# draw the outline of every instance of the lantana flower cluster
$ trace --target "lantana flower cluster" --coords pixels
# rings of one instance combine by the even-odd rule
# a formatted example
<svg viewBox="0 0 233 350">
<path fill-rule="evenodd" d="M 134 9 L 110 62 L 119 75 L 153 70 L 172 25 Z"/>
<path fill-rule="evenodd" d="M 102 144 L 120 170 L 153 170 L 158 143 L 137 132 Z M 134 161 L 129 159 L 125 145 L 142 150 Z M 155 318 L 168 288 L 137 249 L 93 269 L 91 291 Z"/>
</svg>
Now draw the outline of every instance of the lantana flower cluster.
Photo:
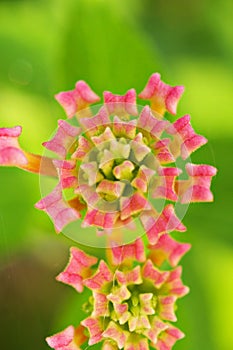
<svg viewBox="0 0 233 350">
<path fill-rule="evenodd" d="M 138 97 L 151 103 L 138 107 L 136 91 L 132 89 L 121 95 L 104 92 L 104 105 L 96 105 L 101 100 L 84 81 L 78 81 L 74 90 L 59 93 L 56 98 L 66 112 L 67 119 L 58 121 L 57 131 L 49 141 L 43 143 L 45 148 L 57 156 L 40 156 L 24 151 L 20 146 L 18 140 L 22 130 L 20 126 L 0 129 L 0 165 L 19 167 L 26 170 L 57 178 L 57 186 L 36 204 L 36 208 L 45 211 L 53 220 L 56 232 L 68 229 L 70 224 L 81 220 L 83 227 L 95 227 L 98 235 L 106 235 L 106 258 L 98 263 L 97 259 L 76 248 L 72 248 L 70 261 L 65 271 L 58 276 L 58 280 L 73 286 L 79 293 L 86 287 L 93 293 L 85 307 L 89 314 L 76 329 L 71 326 L 61 333 L 47 339 L 48 344 L 56 350 L 78 350 L 88 340 L 89 345 L 101 342 L 103 350 L 124 349 L 146 350 L 151 346 L 159 350 L 170 350 L 177 340 L 183 337 L 183 333 L 171 324 L 177 320 L 174 310 L 177 299 L 185 295 L 189 289 L 181 283 L 181 267 L 176 267 L 180 259 L 190 246 L 175 241 L 169 234 L 174 231 L 186 231 L 185 227 L 176 213 L 175 203 L 186 204 L 193 202 L 206 202 L 214 200 L 210 189 L 211 179 L 216 173 L 216 169 L 209 165 L 191 163 L 189 156 L 207 142 L 206 138 L 195 133 L 188 114 L 171 123 L 163 117 L 166 112 L 175 116 L 178 102 L 184 90 L 182 86 L 172 87 L 161 81 L 159 73 L 154 73 Z M 134 221 L 139 221 L 147 237 L 148 248 L 144 247 L 145 243 L 140 237 L 130 243 L 121 234 L 122 227 L 138 232 Z M 171 267 L 166 272 L 162 267 L 166 259 Z M 176 166 L 182 162 L 182 169 Z M 80 232 L 76 232 L 78 242 Z M 163 199 L 163 205 L 158 205 Z"/>
<path fill-rule="evenodd" d="M 171 349 L 175 342 L 184 336 L 182 332 L 172 324 L 177 320 L 175 312 L 177 299 L 187 294 L 188 288 L 181 282 L 181 267 L 177 265 L 181 258 L 190 248 L 189 244 L 179 243 L 172 239 L 169 235 L 165 234 L 158 241 L 156 245 L 149 247 L 149 255 L 146 257 L 143 240 L 139 238 L 133 243 L 108 249 L 107 261 L 101 260 L 96 267 L 97 259 L 86 254 L 77 248 L 71 248 L 71 258 L 63 273 L 58 275 L 57 280 L 72 286 L 80 293 L 87 287 L 91 292 L 89 299 L 83 306 L 83 310 L 88 314 L 77 328 L 70 326 L 63 331 L 47 339 L 48 344 L 57 350 L 68 350 L 81 349 L 81 345 L 87 341 L 90 346 L 102 342 L 102 349 L 108 350 L 123 349 L 131 350 L 135 349 L 148 350 L 150 345 L 158 350 Z M 165 261 L 170 264 L 171 269 L 166 271 L 160 268 Z"/>
</svg>

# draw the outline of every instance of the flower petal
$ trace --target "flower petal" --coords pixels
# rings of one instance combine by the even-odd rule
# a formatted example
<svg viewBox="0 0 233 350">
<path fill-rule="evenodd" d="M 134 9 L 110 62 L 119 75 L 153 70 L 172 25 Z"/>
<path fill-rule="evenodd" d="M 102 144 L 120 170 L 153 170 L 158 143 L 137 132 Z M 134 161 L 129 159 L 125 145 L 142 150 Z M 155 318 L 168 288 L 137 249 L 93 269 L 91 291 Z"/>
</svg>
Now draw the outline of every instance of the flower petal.
<svg viewBox="0 0 233 350">
<path fill-rule="evenodd" d="M 101 107 L 98 112 L 95 116 L 87 118 L 83 118 L 79 121 L 82 126 L 86 131 L 86 132 L 90 138 L 90 136 L 98 135 L 105 130 L 106 126 L 108 126 L 110 123 L 110 119 L 107 111 L 105 107 Z"/>
<path fill-rule="evenodd" d="M 81 182 L 88 183 L 89 186 L 93 186 L 104 178 L 102 174 L 99 171 L 98 165 L 96 161 L 92 161 L 90 162 L 81 164 L 80 168 L 84 173 L 83 179 L 80 178 L 81 181 Z M 80 174 L 79 173 L 79 178 L 80 176 Z"/>
<path fill-rule="evenodd" d="M 129 335 L 127 331 L 122 331 L 121 327 L 120 327 L 115 323 L 111 321 L 108 326 L 106 330 L 103 332 L 103 336 L 104 338 L 108 338 L 115 341 L 117 344 L 119 349 L 122 349 L 126 343 L 128 336 Z"/>
<path fill-rule="evenodd" d="M 103 147 L 106 147 L 106 142 L 113 140 L 115 140 L 115 137 L 113 133 L 109 127 L 106 127 L 106 128 L 102 134 L 99 135 L 101 136 L 92 136 L 91 139 L 93 143 L 97 146 L 103 144 Z M 99 147 L 98 148 L 99 150 Z"/>
<path fill-rule="evenodd" d="M 80 326 L 75 329 L 73 326 L 68 326 L 65 330 L 54 335 L 50 337 L 47 337 L 46 340 L 49 346 L 54 349 L 57 350 L 80 350 L 82 349 L 78 346 L 85 342 L 87 338 L 86 337 L 83 332 L 84 328 L 84 327 Z"/>
<path fill-rule="evenodd" d="M 135 261 L 144 262 L 146 258 L 145 255 L 144 245 L 142 239 L 138 238 L 133 243 L 125 245 L 119 246 L 115 246 L 111 248 L 111 262 L 114 266 L 125 265 L 130 265 Z"/>
<path fill-rule="evenodd" d="M 109 212 L 101 211 L 97 209 L 88 209 L 88 210 L 82 224 L 82 227 L 95 226 L 105 229 L 111 229 L 113 228 L 119 214 L 116 212 Z"/>
<path fill-rule="evenodd" d="M 166 168 L 164 167 L 159 167 L 157 170 L 157 175 L 156 180 L 155 180 L 153 185 L 151 186 L 152 194 L 151 194 L 153 198 L 165 198 L 172 201 L 176 201 L 178 199 L 177 195 L 175 191 L 175 181 L 176 177 L 180 175 L 182 171 L 180 169 L 173 167 Z"/>
<path fill-rule="evenodd" d="M 158 338 L 159 334 L 168 328 L 168 325 L 163 322 L 162 322 L 160 318 L 156 316 L 152 317 L 151 328 L 144 331 L 143 332 L 143 333 L 148 339 L 154 343 L 156 343 Z"/>
<path fill-rule="evenodd" d="M 164 209 L 160 215 L 159 214 L 152 211 L 144 212 L 140 215 L 140 219 L 143 226 L 146 232 L 150 244 L 156 244 L 160 236 L 165 233 L 168 232 L 175 230 L 180 231 L 182 232 L 186 230 L 186 227 L 184 226 L 176 215 L 175 212 L 173 205 L 169 204 L 164 208 Z"/>
<path fill-rule="evenodd" d="M 179 298 L 189 293 L 189 289 L 188 287 L 183 285 L 181 278 L 182 271 L 182 267 L 180 266 L 177 267 L 177 268 L 169 272 L 169 275 L 166 281 L 163 286 L 163 293 L 167 295 L 174 295 L 178 297 Z"/>
<path fill-rule="evenodd" d="M 76 164 L 74 161 L 66 160 L 54 160 L 53 163 L 57 169 L 59 177 L 60 183 L 63 189 L 67 188 L 76 187 L 77 187 L 78 183 L 77 179 Z"/>
<path fill-rule="evenodd" d="M 142 280 L 140 266 L 136 266 L 133 270 L 123 272 L 123 271 L 118 270 L 115 272 L 117 281 L 122 285 L 122 284 L 127 285 L 134 285 L 141 284 L 142 282 Z"/>
<path fill-rule="evenodd" d="M 61 232 L 63 228 L 71 222 L 75 221 L 81 217 L 79 212 L 78 212 L 73 208 L 72 208 L 63 200 L 61 186 L 59 185 L 55 187 L 55 188 L 50 194 L 43 198 L 38 202 L 35 205 L 36 208 L 45 211 L 50 217 L 54 223 L 57 232 Z"/>
<path fill-rule="evenodd" d="M 135 137 L 136 133 L 136 120 L 132 120 L 127 122 L 125 121 L 123 122 L 118 116 L 114 116 L 113 127 L 113 132 L 115 136 L 119 138 L 123 137 L 128 139 L 132 139 Z"/>
<path fill-rule="evenodd" d="M 159 138 L 163 131 L 165 131 L 168 125 L 168 121 L 159 119 L 154 116 L 149 106 L 148 105 L 143 108 L 143 109 L 141 113 L 137 122 L 138 127 L 142 133 L 146 131 L 147 131 L 152 138 Z M 159 115 L 156 116 L 159 117 Z"/>
<path fill-rule="evenodd" d="M 105 262 L 102 260 L 101 260 L 97 271 L 93 276 L 85 280 L 84 283 L 89 289 L 99 291 L 103 290 L 106 285 L 113 280 L 113 275 L 112 273 Z"/>
<path fill-rule="evenodd" d="M 139 294 L 139 297 L 141 309 L 141 314 L 148 315 L 154 315 L 155 313 L 155 306 L 153 304 L 153 300 L 154 296 L 153 293 L 142 293 L 144 294 Z"/>
<path fill-rule="evenodd" d="M 115 114 L 119 116 L 119 117 L 123 116 L 123 117 L 127 114 L 136 116 L 138 114 L 136 104 L 136 93 L 135 89 L 132 89 L 127 91 L 125 95 L 117 95 L 110 93 L 112 92 L 105 91 L 104 94 L 104 102 L 109 112 L 109 114 Z"/>
<path fill-rule="evenodd" d="M 111 315 L 112 320 L 116 321 L 116 322 L 118 321 L 120 325 L 124 325 L 128 321 L 131 316 L 130 312 L 128 310 L 128 304 L 126 303 L 119 304 L 117 303 L 113 303 L 114 310 Z"/>
<path fill-rule="evenodd" d="M 113 304 L 115 303 L 120 304 L 126 300 L 127 300 L 131 297 L 131 293 L 130 292 L 127 288 L 126 285 L 121 285 L 121 286 L 113 288 L 110 294 L 109 293 L 107 297 Z"/>
<path fill-rule="evenodd" d="M 174 295 L 170 296 L 158 296 L 158 313 L 162 320 L 166 320 L 174 322 L 178 321 L 177 320 L 177 318 L 175 314 L 175 303 L 177 299 Z"/>
<path fill-rule="evenodd" d="M 151 102 L 151 109 L 163 115 L 166 110 L 172 114 L 176 114 L 177 105 L 180 98 L 184 90 L 184 86 L 178 86 L 172 87 L 162 82 L 160 78 L 160 74 L 154 73 L 149 79 L 146 86 L 143 91 L 138 96 L 143 99 L 150 100 Z"/>
<path fill-rule="evenodd" d="M 83 290 L 83 280 L 89 276 L 91 275 L 91 271 L 90 267 L 96 264 L 98 260 L 94 257 L 88 255 L 83 251 L 73 246 L 70 250 L 70 259 L 68 264 L 63 272 L 58 275 L 56 279 L 61 282 L 65 283 L 74 287 L 77 291 L 81 293 Z"/>
<path fill-rule="evenodd" d="M 126 350 L 149 350 L 149 347 L 147 339 L 135 336 L 136 335 L 132 335 L 132 336 L 128 338 L 127 342 L 124 348 Z"/>
<path fill-rule="evenodd" d="M 91 317 L 89 317 L 85 319 L 80 323 L 85 327 L 88 328 L 89 334 L 90 332 L 90 337 L 88 343 L 89 345 L 93 345 L 103 340 L 103 327 L 102 323 L 99 318 Z"/>
<path fill-rule="evenodd" d="M 100 101 L 100 99 L 91 89 L 87 83 L 81 80 L 77 82 L 74 90 L 69 91 L 65 92 L 61 92 L 56 95 L 55 96 L 56 99 L 61 105 L 64 109 L 66 113 L 68 118 L 72 118 L 77 112 L 78 111 L 85 108 L 90 104 Z"/>
<path fill-rule="evenodd" d="M 131 185 L 139 190 L 144 193 L 146 193 L 148 190 L 148 186 L 150 182 L 151 179 L 155 173 L 155 171 L 143 165 L 141 165 L 136 176 L 131 183 Z"/>
<path fill-rule="evenodd" d="M 149 320 L 147 316 L 145 315 L 140 315 L 136 316 L 131 316 L 128 322 L 129 326 L 129 329 L 131 333 L 136 331 L 136 333 L 146 329 L 150 329 L 151 328 Z"/>
<path fill-rule="evenodd" d="M 122 180 L 131 180 L 133 176 L 133 171 L 135 168 L 132 162 L 128 160 L 126 160 L 119 165 L 115 166 L 113 170 L 113 174 L 117 179 Z"/>
<path fill-rule="evenodd" d="M 99 183 L 99 184 L 96 190 L 98 194 L 99 194 L 106 200 L 113 201 L 121 196 L 123 192 L 125 187 L 125 183 L 120 181 L 113 181 L 105 179 Z"/>
<path fill-rule="evenodd" d="M 141 162 L 147 155 L 151 153 L 151 149 L 144 143 L 142 133 L 138 133 L 135 138 L 131 141 L 130 142 L 131 149 L 133 150 L 134 154 L 134 156 L 137 162 Z"/>
<path fill-rule="evenodd" d="M 92 147 L 91 143 L 86 138 L 81 135 L 80 135 L 78 139 L 78 145 L 75 151 L 72 155 L 71 158 L 77 160 L 75 159 L 82 160 L 88 154 Z"/>
<path fill-rule="evenodd" d="M 57 173 L 51 158 L 38 155 L 27 152 L 21 149 L 18 140 L 19 136 L 21 135 L 22 129 L 20 126 L 9 128 L 0 128 L 0 166 L 15 166 L 34 173 L 38 173 L 44 175 L 56 177 Z"/>
<path fill-rule="evenodd" d="M 130 146 L 127 142 L 125 138 L 121 138 L 119 139 L 110 141 L 110 152 L 112 155 L 112 159 L 122 158 L 127 160 L 130 154 Z"/>
<path fill-rule="evenodd" d="M 204 137 L 200 135 L 196 134 L 190 123 L 190 115 L 186 115 L 176 121 L 171 125 L 167 128 L 167 132 L 170 134 L 174 135 L 174 141 L 172 145 L 171 146 L 171 150 L 175 157 L 177 157 L 181 152 L 181 157 L 186 160 L 190 154 L 206 143 L 207 143 L 207 139 Z"/>
<path fill-rule="evenodd" d="M 121 219 L 124 220 L 134 215 L 136 215 L 140 213 L 142 211 L 146 211 L 151 209 L 150 203 L 146 200 L 147 199 L 138 193 L 134 193 L 131 197 L 121 197 L 120 201 L 121 213 Z"/>
<path fill-rule="evenodd" d="M 215 167 L 208 165 L 199 165 L 188 163 L 186 166 L 186 170 L 189 176 L 189 180 L 181 180 L 177 181 L 176 186 L 176 191 L 180 197 L 181 203 L 200 202 L 209 202 L 213 201 L 213 195 L 210 189 L 212 177 L 215 176 L 217 171 Z"/>
<path fill-rule="evenodd" d="M 171 141 L 169 138 L 165 138 L 156 142 L 153 147 L 155 151 L 156 158 L 159 162 L 161 164 L 165 164 L 175 162 L 175 159 L 171 152 L 170 153 L 169 146 Z"/>
<path fill-rule="evenodd" d="M 55 135 L 54 135 L 52 139 L 48 141 L 43 143 L 43 144 L 47 149 L 52 151 L 56 153 L 63 158 L 65 158 L 67 154 L 75 143 L 76 141 L 76 137 L 82 132 L 81 128 L 70 125 L 69 123 L 64 120 L 59 120 L 58 123 L 58 128 Z"/>
<path fill-rule="evenodd" d="M 180 243 L 171 238 L 171 236 L 167 234 L 163 234 L 159 239 L 158 242 L 154 245 L 149 245 L 150 253 L 149 252 L 149 257 L 153 262 L 156 265 L 160 267 L 166 259 L 167 260 L 168 260 L 171 266 L 173 267 L 177 266 L 180 260 L 183 256 L 191 247 L 191 245 L 187 243 Z"/>
<path fill-rule="evenodd" d="M 171 350 L 176 341 L 183 338 L 184 336 L 184 334 L 177 328 L 169 324 L 169 326 L 166 330 L 162 332 L 156 344 L 153 344 L 154 348 L 158 350 Z"/>
<path fill-rule="evenodd" d="M 94 309 L 92 313 L 92 316 L 97 317 L 107 317 L 110 315 L 109 310 L 109 301 L 106 296 L 105 294 L 97 292 L 93 292 L 94 304 Z"/>
<path fill-rule="evenodd" d="M 18 137 L 21 135 L 22 129 L 19 125 L 15 127 L 11 128 L 0 128 L 0 165 L 9 166 L 23 166 L 27 165 L 28 161 L 26 156 L 25 156 L 24 152 L 20 147 L 18 141 Z"/>
<path fill-rule="evenodd" d="M 156 288 L 160 288 L 169 276 L 169 272 L 165 271 L 161 271 L 154 266 L 151 260 L 147 260 L 143 267 L 142 273 L 143 277 L 144 278 L 151 281 Z"/>
</svg>

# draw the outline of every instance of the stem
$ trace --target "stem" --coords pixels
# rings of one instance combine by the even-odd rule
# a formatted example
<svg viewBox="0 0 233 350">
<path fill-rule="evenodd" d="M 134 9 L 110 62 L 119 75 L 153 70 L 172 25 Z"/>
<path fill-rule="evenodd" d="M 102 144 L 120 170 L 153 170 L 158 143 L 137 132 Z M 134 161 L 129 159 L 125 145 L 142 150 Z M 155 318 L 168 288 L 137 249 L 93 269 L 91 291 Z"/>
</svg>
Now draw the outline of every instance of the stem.
<svg viewBox="0 0 233 350">
<path fill-rule="evenodd" d="M 54 168 L 53 159 L 51 158 L 33 154 L 31 153 L 25 152 L 25 156 L 27 157 L 28 162 L 26 165 L 18 166 L 21 168 L 30 172 L 36 173 L 47 176 L 57 177 L 57 172 L 55 166 Z"/>
</svg>

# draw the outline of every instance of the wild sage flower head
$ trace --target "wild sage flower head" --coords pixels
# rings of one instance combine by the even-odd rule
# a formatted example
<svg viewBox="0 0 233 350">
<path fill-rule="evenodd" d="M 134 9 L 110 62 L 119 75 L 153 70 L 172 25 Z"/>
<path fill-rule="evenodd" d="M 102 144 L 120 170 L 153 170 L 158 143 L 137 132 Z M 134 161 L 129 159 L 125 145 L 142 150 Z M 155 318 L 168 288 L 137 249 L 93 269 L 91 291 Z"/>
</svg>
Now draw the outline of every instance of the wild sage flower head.
<svg viewBox="0 0 233 350">
<path fill-rule="evenodd" d="M 104 92 L 104 105 L 91 105 L 101 100 L 84 81 L 78 81 L 74 90 L 57 94 L 56 98 L 65 110 L 68 120 L 58 120 L 58 129 L 52 138 L 43 144 L 50 153 L 41 157 L 22 150 L 17 142 L 21 132 L 21 127 L 0 129 L 0 164 L 17 166 L 30 171 L 38 172 L 42 175 L 51 175 L 57 177 L 57 183 L 53 190 L 37 203 L 36 208 L 46 211 L 53 221 L 57 232 L 73 229 L 75 233 L 72 238 L 81 243 L 85 243 L 85 231 L 74 225 L 81 222 L 81 227 L 96 227 L 98 236 L 104 235 L 108 237 L 103 245 L 107 245 L 115 240 L 115 233 L 122 229 L 131 230 L 134 235 L 121 235 L 121 244 L 129 242 L 146 232 L 150 244 L 156 244 L 160 236 L 172 230 L 185 231 L 185 227 L 181 222 L 185 209 L 179 210 L 182 214 L 178 217 L 175 209 L 177 205 L 185 206 L 191 202 L 204 201 L 212 201 L 213 197 L 210 188 L 211 178 L 217 172 L 213 166 L 192 164 L 189 158 L 190 154 L 208 141 L 203 136 L 196 134 L 190 123 L 190 116 L 186 115 L 171 123 L 164 118 L 164 113 L 176 114 L 177 104 L 184 90 L 182 86 L 171 87 L 160 80 L 160 76 L 157 72 L 151 76 L 143 91 L 139 94 L 139 98 L 150 101 L 151 105 L 140 106 L 136 104 L 136 92 L 133 88 L 124 95 L 115 95 L 110 92 Z M 96 239 L 94 245 L 100 246 L 103 241 Z M 138 223 L 142 226 L 140 230 Z"/>
<path fill-rule="evenodd" d="M 107 350 L 125 349 L 130 350 L 149 350 L 149 345 L 158 350 L 171 349 L 177 340 L 183 338 L 183 333 L 172 324 L 177 320 L 175 312 L 177 300 L 187 294 L 188 288 L 181 282 L 181 267 L 177 265 L 185 252 L 190 249 L 190 245 L 176 242 L 167 234 L 160 237 L 156 245 L 149 247 L 150 253 L 149 258 L 146 257 L 144 245 L 140 237 L 133 243 L 127 245 L 115 247 L 107 250 L 107 262 L 101 260 L 96 267 L 97 258 L 89 256 L 77 248 L 71 248 L 71 258 L 63 273 L 57 276 L 57 280 L 72 286 L 80 293 L 84 288 L 88 288 L 90 292 L 88 300 L 83 306 L 83 311 L 88 315 L 77 328 L 70 326 L 63 331 L 47 339 L 48 345 L 57 350 L 74 350 L 85 348 L 87 339 L 90 346 L 98 343 L 102 344 L 102 349 Z M 165 261 L 172 267 L 168 270 L 161 269 L 161 265 Z M 166 249 L 162 250 L 165 243 Z"/>
</svg>

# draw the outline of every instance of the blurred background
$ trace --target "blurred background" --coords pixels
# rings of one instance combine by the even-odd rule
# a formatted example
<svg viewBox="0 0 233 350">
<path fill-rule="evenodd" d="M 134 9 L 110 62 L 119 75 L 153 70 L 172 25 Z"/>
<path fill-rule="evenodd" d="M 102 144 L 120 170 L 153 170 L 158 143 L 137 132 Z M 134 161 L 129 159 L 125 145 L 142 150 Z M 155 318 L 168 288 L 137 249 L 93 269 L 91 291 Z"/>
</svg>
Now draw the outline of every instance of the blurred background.
<svg viewBox="0 0 233 350">
<path fill-rule="evenodd" d="M 188 229 L 187 233 L 177 236 L 181 240 L 191 242 L 194 248 L 183 260 L 184 282 L 191 287 L 191 293 L 178 303 L 178 325 L 186 334 L 186 338 L 175 345 L 176 350 L 233 350 L 232 316 L 233 312 L 233 229 L 232 200 L 233 190 L 232 177 L 233 119 L 230 115 L 233 88 L 232 73 L 232 15 L 233 5 L 230 0 L 177 0 L 173 1 L 153 0 L 54 0 L 14 1 L 0 1 L 0 123 L 1 127 L 23 125 L 22 146 L 27 150 L 39 153 L 43 151 L 41 143 L 49 138 L 55 128 L 58 118 L 65 118 L 64 113 L 52 96 L 59 91 L 73 88 L 76 80 L 85 79 L 100 96 L 105 89 L 120 94 L 133 87 L 140 93 L 152 72 L 160 72 L 164 81 L 172 85 L 185 85 L 186 90 L 178 107 L 178 117 L 190 112 L 192 123 L 197 132 L 206 136 L 210 142 L 192 156 L 192 161 L 210 164 L 218 167 L 219 171 L 213 182 L 214 203 L 189 206 L 184 222 Z M 38 176 L 10 168 L 0 168 L 0 336 L 2 349 L 49 350 L 44 337 L 60 330 L 72 323 L 76 325 L 82 317 L 80 306 L 86 298 L 84 293 L 81 297 L 72 289 L 55 281 L 54 277 L 63 269 L 67 261 L 69 248 L 74 243 L 62 235 L 57 236 L 48 217 L 33 207 L 40 197 Z"/>
</svg>

